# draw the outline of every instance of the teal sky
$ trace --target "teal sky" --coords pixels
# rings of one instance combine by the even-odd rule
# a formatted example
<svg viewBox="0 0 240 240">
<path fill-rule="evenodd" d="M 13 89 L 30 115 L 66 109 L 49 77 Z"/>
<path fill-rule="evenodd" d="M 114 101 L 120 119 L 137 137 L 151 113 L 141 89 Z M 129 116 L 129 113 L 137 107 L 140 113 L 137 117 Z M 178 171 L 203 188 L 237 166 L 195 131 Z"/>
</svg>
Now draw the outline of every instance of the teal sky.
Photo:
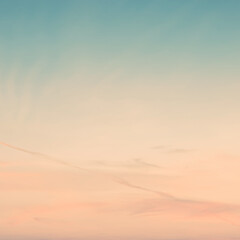
<svg viewBox="0 0 240 240">
<path fill-rule="evenodd" d="M 239 14 L 240 2 L 236 1 L 213 0 L 207 1 L 184 0 L 162 1 L 93 1 L 63 1 L 59 0 L 41 1 L 1 1 L 0 5 L 1 61 L 4 69 L 11 69 L 14 65 L 21 66 L 22 71 L 26 71 L 30 65 L 44 63 L 44 71 L 64 71 L 71 72 L 81 68 L 88 68 L 94 71 L 109 71 L 120 66 L 133 73 L 141 68 L 142 72 L 151 72 L 156 74 L 160 71 L 165 71 L 178 66 L 186 70 L 197 69 L 198 71 L 221 67 L 235 72 L 239 62 Z"/>
</svg>

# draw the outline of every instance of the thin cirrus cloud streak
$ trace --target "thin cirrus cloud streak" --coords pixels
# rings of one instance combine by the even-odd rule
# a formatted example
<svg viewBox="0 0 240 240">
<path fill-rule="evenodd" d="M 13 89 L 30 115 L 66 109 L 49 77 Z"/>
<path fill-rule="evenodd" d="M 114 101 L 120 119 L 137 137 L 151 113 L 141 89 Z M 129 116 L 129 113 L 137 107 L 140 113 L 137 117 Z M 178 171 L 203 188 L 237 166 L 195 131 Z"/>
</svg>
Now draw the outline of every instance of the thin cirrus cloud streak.
<svg viewBox="0 0 240 240">
<path fill-rule="evenodd" d="M 32 151 L 9 144 L 4 142 L 0 142 L 0 145 L 2 145 L 15 150 L 23 152 L 29 154 L 47 159 L 47 160 L 55 162 L 69 167 L 74 168 L 81 170 L 91 172 L 95 172 L 89 169 L 81 167 L 53 157 L 46 154 L 41 153 L 33 151 Z M 147 188 L 132 184 L 125 180 L 121 178 L 111 175 L 108 176 L 112 176 L 112 180 L 122 185 L 127 186 L 131 188 L 139 189 L 145 191 L 157 194 L 157 195 L 161 195 L 170 199 L 175 200 L 187 202 L 197 202 L 193 200 L 183 199 L 176 197 L 170 194 L 168 194 L 164 192 L 157 191 Z"/>
<path fill-rule="evenodd" d="M 40 157 L 44 158 L 44 159 L 52 161 L 63 165 L 68 166 L 72 168 L 74 168 L 85 171 L 87 171 L 89 170 L 78 166 L 61 160 L 45 154 L 28 150 L 12 145 L 9 144 L 4 142 L 0 142 L 0 145 L 2 145 L 15 150 L 29 154 Z"/>
<path fill-rule="evenodd" d="M 136 163 L 141 165 L 144 166 L 155 168 L 161 169 L 163 167 L 158 166 L 160 165 L 149 163 L 139 158 L 133 160 L 136 162 Z"/>
<path fill-rule="evenodd" d="M 162 151 L 162 152 L 171 154 L 172 152 L 172 154 L 177 153 L 175 154 L 180 153 L 188 153 L 196 150 L 194 149 L 180 148 L 176 148 L 169 146 L 159 145 L 154 146 L 152 148 L 153 150 L 157 150 Z"/>
<path fill-rule="evenodd" d="M 0 93 L 1 122 L 0 157 L 0 186 L 1 190 L 0 205 L 0 239 L 44 239 L 155 240 L 220 240 L 240 239 L 240 197 L 236 190 L 239 183 L 239 162 L 221 154 L 239 155 L 238 140 L 240 136 L 239 92 L 239 59 L 235 51 L 239 48 L 239 2 L 234 0 L 224 1 L 176 1 L 155 0 L 145 1 L 63 1 L 46 1 L 0 1 L 1 30 Z M 55 153 L 48 150 L 54 148 Z M 103 162 L 93 162 L 99 159 Z"/>
<path fill-rule="evenodd" d="M 129 182 L 122 178 L 112 175 L 107 175 L 111 177 L 112 181 L 113 181 L 119 184 L 133 189 L 137 189 L 143 191 L 151 193 L 156 194 L 161 197 L 164 198 L 171 200 L 178 201 L 188 201 L 190 200 L 181 199 L 174 196 L 165 192 L 153 190 L 148 188 L 136 185 Z M 37 152 L 32 151 L 9 144 L 4 142 L 0 142 L 0 144 L 9 148 L 19 151 L 36 156 L 45 158 L 45 159 L 59 163 L 69 167 L 90 172 L 94 172 L 91 170 L 74 165 L 69 163 L 52 157 L 48 155 Z"/>
<path fill-rule="evenodd" d="M 15 150 L 19 151 L 36 156 L 41 157 L 50 161 L 52 161 L 69 167 L 81 170 L 82 171 L 86 171 L 90 173 L 95 173 L 95 171 L 85 168 L 80 167 L 76 165 L 61 160 L 45 154 L 28 150 L 23 148 L 18 147 L 4 142 L 0 142 L 0 145 L 2 145 Z M 110 175 L 105 173 L 102 174 L 105 176 L 107 176 L 111 178 L 111 180 L 121 185 L 126 186 L 130 188 L 137 189 L 147 192 L 153 193 L 158 195 L 164 198 L 173 199 L 171 200 L 175 199 L 176 200 L 177 198 L 170 194 L 164 192 L 158 191 L 153 190 L 145 187 L 140 186 L 130 183 L 122 178 L 118 177 L 114 175 Z"/>
<path fill-rule="evenodd" d="M 179 199 L 171 201 L 167 201 L 163 199 L 149 199 L 144 201 L 136 202 L 127 208 L 130 213 L 134 215 L 145 216 L 152 216 L 161 215 L 167 212 L 168 214 L 173 215 L 187 216 L 191 218 L 210 218 L 217 219 L 228 224 L 239 227 L 240 225 L 240 207 L 239 205 L 220 203 L 216 202 L 204 201 L 198 201 L 183 199 Z"/>
<path fill-rule="evenodd" d="M 195 200 L 176 197 L 177 196 L 161 191 L 153 190 L 149 188 L 133 184 L 129 182 L 122 178 L 118 177 L 114 175 L 109 175 L 102 173 L 106 176 L 111 177 L 111 180 L 119 184 L 133 189 L 137 189 L 146 192 L 155 194 L 162 198 L 160 200 L 145 204 L 144 204 L 138 209 L 133 213 L 138 214 L 150 214 L 157 213 L 166 209 L 173 209 L 177 212 L 182 211 L 189 214 L 189 212 L 194 215 L 198 216 L 205 215 L 211 216 L 229 224 L 236 226 L 240 226 L 238 222 L 228 219 L 225 215 L 229 216 L 230 212 L 230 219 L 233 216 L 232 211 L 239 211 L 240 207 L 238 205 L 234 205 L 219 203 L 205 201 L 201 201 Z M 94 171 L 74 165 L 64 161 L 57 159 L 45 154 L 28 150 L 2 142 L 0 142 L 1 145 L 8 147 L 15 150 L 30 154 L 36 156 L 45 158 L 45 159 L 59 163 L 69 167 L 90 172 L 94 172 Z"/>
<path fill-rule="evenodd" d="M 174 196 L 165 192 L 153 190 L 148 188 L 136 185 L 129 182 L 121 178 L 115 178 L 117 177 L 113 178 L 113 182 L 114 181 L 120 184 L 134 189 L 138 189 L 143 191 L 152 193 L 156 194 L 161 197 L 171 200 L 177 200 L 179 199 Z"/>
</svg>

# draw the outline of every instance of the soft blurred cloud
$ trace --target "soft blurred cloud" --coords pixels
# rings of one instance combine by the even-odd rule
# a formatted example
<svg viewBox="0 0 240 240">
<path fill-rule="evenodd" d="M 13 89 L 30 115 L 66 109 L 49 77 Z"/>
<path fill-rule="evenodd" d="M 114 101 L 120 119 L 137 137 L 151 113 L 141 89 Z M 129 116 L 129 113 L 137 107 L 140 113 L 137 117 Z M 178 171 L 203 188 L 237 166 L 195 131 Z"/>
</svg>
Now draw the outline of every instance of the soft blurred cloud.
<svg viewBox="0 0 240 240">
<path fill-rule="evenodd" d="M 226 240 L 239 239 L 239 211 L 240 197 L 238 193 L 240 152 L 239 147 L 240 130 L 239 95 L 239 3 L 234 0 L 199 1 L 179 0 L 165 1 L 57 1 L 35 1 L 0 1 L 0 129 L 1 135 L 0 158 L 0 186 L 1 190 L 0 207 L 0 240 L 71 240 L 116 240 Z"/>
</svg>

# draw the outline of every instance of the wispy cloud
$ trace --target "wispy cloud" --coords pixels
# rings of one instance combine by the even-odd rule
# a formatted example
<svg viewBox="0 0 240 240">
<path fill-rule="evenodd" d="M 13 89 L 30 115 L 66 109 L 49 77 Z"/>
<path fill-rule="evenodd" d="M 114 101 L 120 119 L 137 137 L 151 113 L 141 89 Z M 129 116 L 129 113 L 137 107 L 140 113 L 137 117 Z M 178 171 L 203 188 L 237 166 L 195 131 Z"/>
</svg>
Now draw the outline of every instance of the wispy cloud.
<svg viewBox="0 0 240 240">
<path fill-rule="evenodd" d="M 237 213 L 240 213 L 240 205 L 235 205 L 205 201 L 189 199 L 178 197 L 172 194 L 163 191 L 155 190 L 139 185 L 134 184 L 120 177 L 113 175 L 103 173 L 103 175 L 110 177 L 112 181 L 127 187 L 154 194 L 159 196 L 161 198 L 145 201 L 136 205 L 136 207 L 130 209 L 135 214 L 156 214 L 162 211 L 169 211 L 175 214 L 181 213 L 193 216 L 211 216 L 216 218 L 222 221 L 229 223 L 233 225 L 240 226 L 239 221 L 232 220 L 232 216 Z M 2 142 L 0 142 L 1 145 L 8 147 L 15 150 L 23 152 L 40 157 L 74 168 L 95 173 L 91 169 L 87 169 L 76 165 L 73 165 L 69 163 L 38 152 L 31 151 L 21 148 Z M 37 217 L 35 212 L 33 218 Z M 230 218 L 227 217 L 229 214 Z M 144 162 L 143 164 L 148 164 Z"/>
<path fill-rule="evenodd" d="M 160 196 L 161 197 L 173 200 L 176 200 L 176 197 L 172 195 L 165 192 L 154 190 L 148 188 L 133 184 L 129 182 L 124 179 L 115 177 L 113 177 L 112 180 L 120 184 L 134 189 L 138 189 L 144 191 L 156 194 Z"/>
<path fill-rule="evenodd" d="M 9 144 L 4 142 L 0 142 L 0 145 L 2 145 L 4 146 L 12 149 L 18 151 L 33 155 L 34 156 L 40 157 L 47 160 L 61 164 L 69 167 L 78 169 L 79 170 L 88 171 L 88 169 L 84 168 L 81 167 L 68 162 L 62 160 L 48 155 L 46 154 L 41 153 L 25 149 L 26 148 L 21 148 L 14 145 Z"/>
<path fill-rule="evenodd" d="M 165 192 L 154 190 L 148 188 L 133 184 L 118 176 L 112 175 L 113 174 L 100 173 L 103 175 L 108 177 L 113 181 L 119 184 L 135 189 L 139 189 L 139 190 L 147 192 L 156 194 L 164 198 L 173 199 L 177 200 L 176 199 L 176 197 L 172 195 Z M 44 158 L 48 160 L 53 161 L 58 163 L 69 167 L 78 169 L 82 171 L 83 170 L 92 173 L 96 173 L 96 171 L 90 169 L 79 167 L 81 166 L 74 165 L 65 161 L 60 160 L 56 158 L 54 158 L 48 155 L 32 151 L 26 149 L 20 148 L 16 146 L 12 145 L 2 142 L 0 142 L 1 145 L 8 147 L 15 150 L 19 151 L 36 156 Z"/>
<path fill-rule="evenodd" d="M 61 203 L 57 203 L 49 205 L 41 205 L 26 207 L 25 208 L 18 211 L 16 211 L 16 213 L 11 215 L 7 220 L 6 218 L 6 222 L 11 225 L 19 225 L 24 224 L 24 223 L 33 221 L 41 223 L 62 223 L 66 222 L 64 218 L 64 213 L 70 211 L 75 211 L 78 209 L 86 211 L 97 211 L 105 207 L 106 204 L 102 202 L 63 202 Z"/>
<path fill-rule="evenodd" d="M 144 166 L 155 168 L 161 169 L 163 168 L 159 166 L 159 165 L 151 163 L 145 161 L 140 158 L 137 158 L 133 160 L 136 162 L 136 163 L 141 165 Z"/>
<path fill-rule="evenodd" d="M 158 215 L 165 213 L 171 215 L 178 215 L 187 216 L 191 218 L 214 218 L 232 225 L 240 227 L 240 205 L 222 203 L 200 200 L 183 199 L 179 198 L 171 199 L 162 199 L 156 198 L 154 199 L 149 199 L 140 201 L 134 203 L 134 205 L 129 206 L 128 210 L 135 215 L 147 216 Z"/>
<path fill-rule="evenodd" d="M 166 152 L 169 153 L 174 153 L 172 154 L 177 153 L 175 154 L 182 153 L 188 153 L 194 151 L 194 149 L 190 149 L 178 148 L 173 149 L 175 148 L 171 149 L 170 149 Z"/>
<path fill-rule="evenodd" d="M 157 146 L 153 146 L 152 149 L 156 150 L 161 151 L 164 153 L 170 153 L 168 154 L 173 153 L 174 155 L 174 153 L 178 154 L 176 153 L 187 153 L 191 152 L 196 150 L 195 149 L 181 148 L 172 147 L 167 145 L 166 146 L 164 145 L 155 145 Z"/>
<path fill-rule="evenodd" d="M 152 149 L 159 150 L 163 150 L 167 148 L 168 148 L 168 146 L 162 145 L 155 145 L 157 146 L 153 146 Z"/>
</svg>

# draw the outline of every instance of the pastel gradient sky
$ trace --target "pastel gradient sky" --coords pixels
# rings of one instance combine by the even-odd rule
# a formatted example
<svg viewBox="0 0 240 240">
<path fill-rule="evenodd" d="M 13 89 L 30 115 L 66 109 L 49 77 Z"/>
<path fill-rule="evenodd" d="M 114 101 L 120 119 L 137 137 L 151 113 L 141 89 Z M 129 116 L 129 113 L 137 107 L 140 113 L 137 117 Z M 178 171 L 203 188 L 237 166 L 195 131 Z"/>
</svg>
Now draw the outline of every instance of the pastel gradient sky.
<svg viewBox="0 0 240 240">
<path fill-rule="evenodd" d="M 240 27 L 240 0 L 37 0 L 0 0 L 0 218 L 0 240 L 198 240 L 240 240 L 240 150 L 239 146 L 240 132 Z"/>
</svg>

